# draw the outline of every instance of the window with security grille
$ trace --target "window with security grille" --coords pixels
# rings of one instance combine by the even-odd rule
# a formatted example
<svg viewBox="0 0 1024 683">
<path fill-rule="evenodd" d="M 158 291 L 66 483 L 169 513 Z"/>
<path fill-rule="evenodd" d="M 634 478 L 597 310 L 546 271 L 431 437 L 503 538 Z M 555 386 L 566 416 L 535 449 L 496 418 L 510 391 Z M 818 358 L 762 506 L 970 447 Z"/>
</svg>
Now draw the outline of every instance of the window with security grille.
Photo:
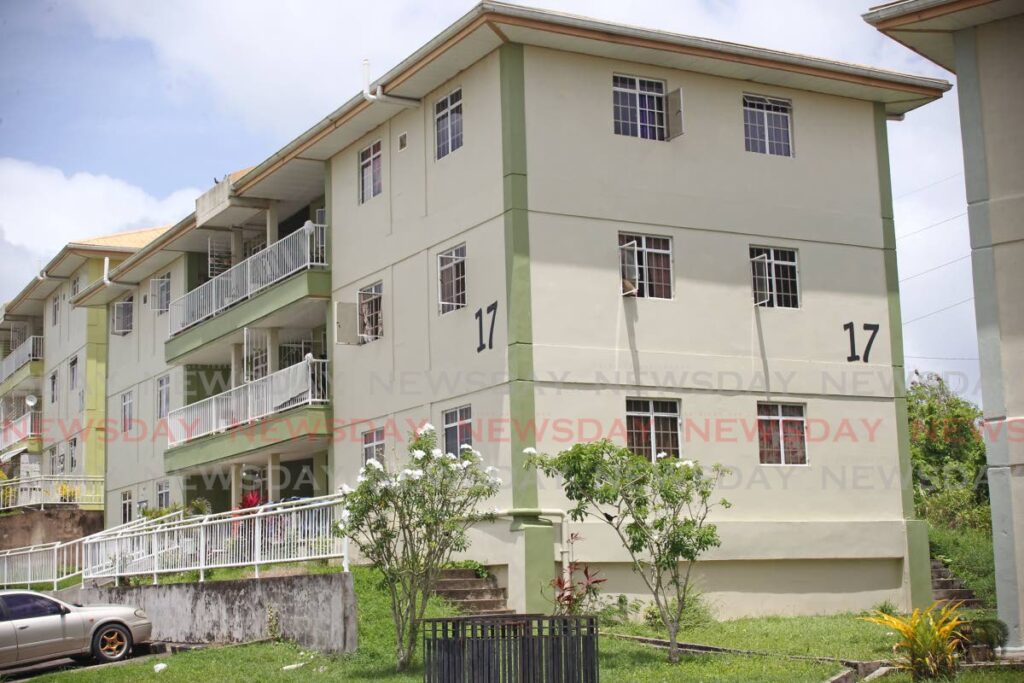
<svg viewBox="0 0 1024 683">
<path fill-rule="evenodd" d="M 445 453 L 459 454 L 463 445 L 472 445 L 472 419 L 471 406 L 467 405 L 448 410 L 443 413 Z"/>
<path fill-rule="evenodd" d="M 751 264 L 753 296 L 755 305 L 764 307 L 787 308 L 800 308 L 800 295 L 797 251 L 792 249 L 784 249 L 768 247 L 751 246 L 749 251 Z"/>
<path fill-rule="evenodd" d="M 127 433 L 131 431 L 134 419 L 133 414 L 133 393 L 130 391 L 121 394 L 121 428 L 122 432 Z"/>
<path fill-rule="evenodd" d="M 68 375 L 69 391 L 77 389 L 78 383 L 78 359 L 76 355 L 69 360 L 68 371 Z"/>
<path fill-rule="evenodd" d="M 455 90 L 435 104 L 435 131 L 436 159 L 440 159 L 457 150 L 463 145 L 462 94 L 461 88 Z"/>
<path fill-rule="evenodd" d="M 361 204 L 382 193 L 382 154 L 381 141 L 378 140 L 361 151 L 359 156 L 360 168 L 359 195 Z"/>
<path fill-rule="evenodd" d="M 440 311 L 441 315 L 466 307 L 466 248 L 464 244 L 438 254 L 439 300 Z"/>
<path fill-rule="evenodd" d="M 165 313 L 169 310 L 171 298 L 171 286 L 170 273 L 154 278 L 150 282 L 150 297 L 152 302 L 151 306 L 158 316 Z"/>
<path fill-rule="evenodd" d="M 382 427 L 365 431 L 362 434 L 363 465 L 369 460 L 374 459 L 382 463 L 385 450 L 385 431 Z"/>
<path fill-rule="evenodd" d="M 761 464 L 778 465 L 802 465 L 807 464 L 804 405 L 794 404 L 758 403 L 758 428 L 759 460 Z"/>
<path fill-rule="evenodd" d="M 633 453 L 655 460 L 660 453 L 674 458 L 680 456 L 680 411 L 678 401 L 658 399 L 626 399 L 627 446 Z"/>
<path fill-rule="evenodd" d="M 132 502 L 132 492 L 126 491 L 121 493 L 121 511 L 122 523 L 125 524 L 132 521 L 134 516 L 134 508 Z"/>
<path fill-rule="evenodd" d="M 667 139 L 666 116 L 666 86 L 664 81 L 641 78 L 623 75 L 613 75 L 613 116 L 614 132 L 619 135 L 662 141 Z"/>
<path fill-rule="evenodd" d="M 164 509 L 169 508 L 171 503 L 170 494 L 170 485 L 168 481 L 161 481 L 157 483 L 156 491 L 157 493 L 157 507 L 160 509 Z"/>
<path fill-rule="evenodd" d="M 51 326 L 57 326 L 59 322 L 60 306 L 60 299 L 58 294 L 54 294 L 53 298 L 51 301 Z"/>
<path fill-rule="evenodd" d="M 792 141 L 792 106 L 789 101 L 752 95 L 744 95 L 743 102 L 745 144 L 747 151 L 758 153 L 782 156 L 793 156 Z"/>
<path fill-rule="evenodd" d="M 157 400 L 157 419 L 165 418 L 169 414 L 170 394 L 170 375 L 165 375 L 158 378 L 156 386 Z"/>
<path fill-rule="evenodd" d="M 77 472 L 78 458 L 78 442 L 76 437 L 71 437 L 68 441 L 68 472 L 73 473 Z"/>
<path fill-rule="evenodd" d="M 367 287 L 360 289 L 358 293 L 358 306 L 359 310 L 358 327 L 359 340 L 362 345 L 383 338 L 383 322 L 382 305 L 383 283 L 379 281 Z"/>
<path fill-rule="evenodd" d="M 671 299 L 673 295 L 672 252 L 672 238 L 626 233 L 619 233 L 618 239 L 620 252 L 621 290 L 623 295 L 645 298 Z"/>
</svg>

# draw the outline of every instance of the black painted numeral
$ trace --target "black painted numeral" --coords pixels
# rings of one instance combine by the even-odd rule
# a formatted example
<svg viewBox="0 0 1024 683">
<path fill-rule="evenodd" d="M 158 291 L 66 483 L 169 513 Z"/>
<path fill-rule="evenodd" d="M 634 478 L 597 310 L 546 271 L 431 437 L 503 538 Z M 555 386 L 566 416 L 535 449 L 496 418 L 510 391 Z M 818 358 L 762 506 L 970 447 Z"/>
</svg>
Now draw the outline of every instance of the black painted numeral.
<svg viewBox="0 0 1024 683">
<path fill-rule="evenodd" d="M 486 343 L 484 337 L 484 309 L 478 309 L 475 313 L 475 317 L 478 323 L 478 341 L 477 352 L 479 353 L 487 349 L 493 349 L 493 342 L 496 317 L 498 306 L 498 302 L 496 301 L 487 306 L 486 311 L 490 316 L 489 330 Z"/>
<path fill-rule="evenodd" d="M 850 353 L 847 357 L 847 362 L 855 362 L 861 359 L 864 363 L 868 363 L 870 354 L 873 344 L 880 329 L 880 325 L 873 323 L 867 323 L 863 325 L 863 330 L 871 333 L 864 349 L 863 358 L 857 352 L 857 348 L 854 323 L 852 321 L 843 325 L 843 329 L 849 332 Z"/>
</svg>

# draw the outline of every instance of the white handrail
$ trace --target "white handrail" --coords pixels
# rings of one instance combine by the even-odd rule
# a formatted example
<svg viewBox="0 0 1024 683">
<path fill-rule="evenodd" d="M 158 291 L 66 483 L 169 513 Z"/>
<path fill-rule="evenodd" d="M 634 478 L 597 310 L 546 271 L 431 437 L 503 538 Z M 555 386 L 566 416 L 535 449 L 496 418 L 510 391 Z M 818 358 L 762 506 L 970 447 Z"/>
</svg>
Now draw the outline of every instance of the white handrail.
<svg viewBox="0 0 1024 683">
<path fill-rule="evenodd" d="M 45 475 L 5 480 L 0 481 L 0 511 L 24 507 L 55 505 L 102 505 L 104 501 L 104 476 L 51 476 Z"/>
<path fill-rule="evenodd" d="M 326 243 L 326 226 L 307 221 L 300 229 L 270 245 L 172 302 L 169 309 L 169 337 L 174 335 L 234 305 L 251 297 L 267 287 L 288 277 L 295 273 L 312 267 L 328 265 Z"/>
<path fill-rule="evenodd" d="M 258 578 L 260 564 L 342 558 L 344 571 L 348 571 L 348 539 L 335 537 L 334 529 L 344 507 L 344 498 L 338 494 L 326 496 L 202 516 L 195 516 L 141 529 L 129 529 L 103 537 L 87 539 L 83 546 L 83 577 L 89 579 L 138 575 L 151 575 L 155 584 L 159 573 L 198 571 L 202 582 L 208 569 L 241 566 L 255 566 Z"/>
<path fill-rule="evenodd" d="M 168 447 L 173 447 L 200 437 L 230 429 L 302 405 L 324 403 L 328 401 L 327 380 L 327 361 L 307 358 L 298 363 L 227 391 L 171 411 L 167 416 Z"/>
<path fill-rule="evenodd" d="M 24 365 L 32 360 L 41 360 L 43 356 L 43 336 L 30 336 L 2 360 L 0 364 L 0 382 L 5 381 Z"/>
<path fill-rule="evenodd" d="M 9 419 L 0 428 L 0 451 L 5 449 L 20 441 L 30 438 L 41 436 L 42 418 L 41 410 L 27 410 L 20 415 Z"/>
</svg>

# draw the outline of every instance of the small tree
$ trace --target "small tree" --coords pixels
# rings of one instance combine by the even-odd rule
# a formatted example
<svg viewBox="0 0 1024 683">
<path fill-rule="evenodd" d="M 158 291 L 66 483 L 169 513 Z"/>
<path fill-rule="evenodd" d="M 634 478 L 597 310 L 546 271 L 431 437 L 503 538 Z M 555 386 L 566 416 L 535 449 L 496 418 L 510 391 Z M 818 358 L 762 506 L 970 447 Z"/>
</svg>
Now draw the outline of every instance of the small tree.
<svg viewBox="0 0 1024 683">
<path fill-rule="evenodd" d="M 605 440 L 584 444 L 578 444 L 554 457 L 530 453 L 529 462 L 547 475 L 562 477 L 565 495 L 576 505 L 569 512 L 570 518 L 579 521 L 589 516 L 608 524 L 616 532 L 632 558 L 634 571 L 639 574 L 650 592 L 669 637 L 669 661 L 679 661 L 678 633 L 689 590 L 693 566 L 704 552 L 720 544 L 716 527 L 706 521 L 715 504 L 711 499 L 721 478 L 727 471 L 715 464 L 707 474 L 698 463 L 669 458 L 660 453 L 655 462 Z M 729 503 L 722 498 L 716 505 L 729 508 Z"/>
<path fill-rule="evenodd" d="M 467 528 L 494 515 L 477 511 L 480 504 L 497 493 L 500 483 L 495 467 L 482 468 L 480 453 L 465 445 L 459 454 L 447 454 L 436 448 L 436 433 L 428 423 L 410 441 L 408 467 L 393 475 L 385 463 L 371 458 L 361 470 L 356 489 L 343 485 L 345 507 L 335 533 L 350 538 L 365 557 L 382 572 L 390 595 L 392 615 L 396 630 L 397 671 L 405 670 L 411 661 L 418 641 L 418 624 L 423 617 L 430 592 L 441 570 L 454 552 L 465 551 L 469 545 Z"/>
</svg>

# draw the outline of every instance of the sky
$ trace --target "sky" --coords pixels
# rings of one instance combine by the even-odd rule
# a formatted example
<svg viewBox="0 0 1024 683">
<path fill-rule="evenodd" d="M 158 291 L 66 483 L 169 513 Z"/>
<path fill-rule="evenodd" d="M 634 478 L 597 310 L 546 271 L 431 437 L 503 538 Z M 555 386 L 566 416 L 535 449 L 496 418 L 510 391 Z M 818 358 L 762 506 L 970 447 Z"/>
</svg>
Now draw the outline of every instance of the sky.
<svg viewBox="0 0 1024 683">
<path fill-rule="evenodd" d="M 14 296 L 61 246 L 72 239 L 176 222 L 193 210 L 195 197 L 225 173 L 259 163 L 360 90 L 362 58 L 371 60 L 372 79 L 381 75 L 471 8 L 471 0 L 349 2 L 309 0 L 0 0 L 0 302 Z M 942 373 L 954 388 L 976 402 L 981 402 L 959 123 L 955 90 L 889 127 L 907 369 Z M 679 33 L 714 38 L 954 80 L 951 74 L 877 32 L 860 18 L 872 0 L 536 0 L 535 6 Z"/>
</svg>

